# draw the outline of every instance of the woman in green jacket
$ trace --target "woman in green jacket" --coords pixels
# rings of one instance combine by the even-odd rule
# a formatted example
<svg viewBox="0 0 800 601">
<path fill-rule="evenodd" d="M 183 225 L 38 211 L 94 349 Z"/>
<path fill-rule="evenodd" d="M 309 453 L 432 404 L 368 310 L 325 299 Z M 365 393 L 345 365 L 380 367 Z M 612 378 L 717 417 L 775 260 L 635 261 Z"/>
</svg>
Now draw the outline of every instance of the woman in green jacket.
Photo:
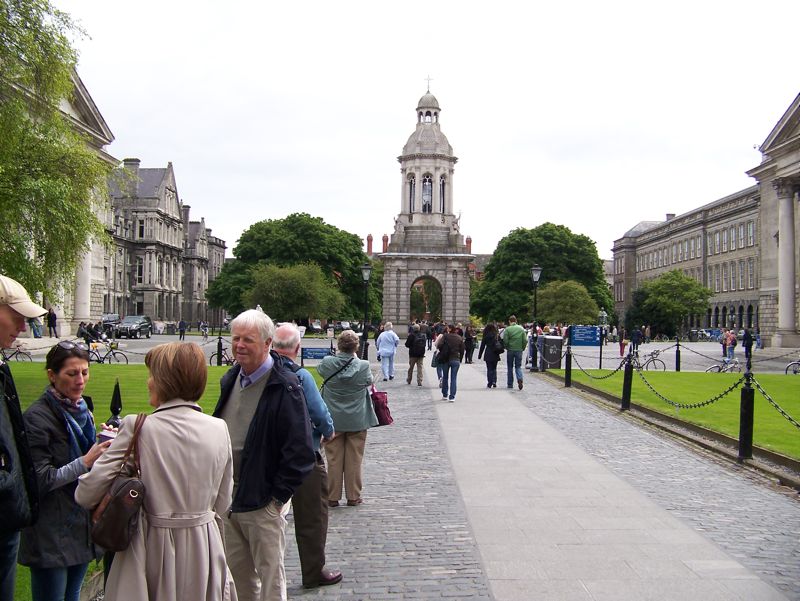
<svg viewBox="0 0 800 601">
<path fill-rule="evenodd" d="M 344 330 L 337 339 L 337 355 L 325 357 L 318 367 L 318 372 L 325 380 L 321 392 L 334 423 L 335 437 L 325 444 L 325 451 L 328 461 L 329 489 L 328 497 L 329 506 L 336 507 L 341 499 L 343 478 L 348 507 L 362 504 L 362 464 L 368 428 L 378 424 L 369 393 L 373 378 L 368 361 L 359 359 L 357 353 L 359 342 L 358 336 L 351 330 Z"/>
</svg>

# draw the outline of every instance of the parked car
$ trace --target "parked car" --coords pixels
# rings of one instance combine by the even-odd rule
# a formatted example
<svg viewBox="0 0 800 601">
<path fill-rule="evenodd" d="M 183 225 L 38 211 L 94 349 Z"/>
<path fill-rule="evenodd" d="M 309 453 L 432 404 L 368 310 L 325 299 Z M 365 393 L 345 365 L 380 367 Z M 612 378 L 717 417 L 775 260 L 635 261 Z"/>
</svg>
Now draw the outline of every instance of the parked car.
<svg viewBox="0 0 800 601">
<path fill-rule="evenodd" d="M 311 333 L 321 333 L 323 330 L 320 319 L 317 319 L 310 322 L 307 331 Z"/>
<path fill-rule="evenodd" d="M 115 337 L 139 338 L 143 337 L 150 338 L 153 331 L 153 326 L 150 317 L 146 316 L 126 316 L 115 328 Z"/>
</svg>

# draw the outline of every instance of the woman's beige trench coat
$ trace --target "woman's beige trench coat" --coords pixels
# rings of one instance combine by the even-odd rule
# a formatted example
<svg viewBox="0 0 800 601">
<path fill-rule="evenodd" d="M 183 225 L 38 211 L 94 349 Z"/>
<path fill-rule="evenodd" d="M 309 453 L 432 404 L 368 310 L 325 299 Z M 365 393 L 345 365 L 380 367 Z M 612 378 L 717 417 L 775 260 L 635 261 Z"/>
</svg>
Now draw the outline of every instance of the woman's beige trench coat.
<svg viewBox="0 0 800 601">
<path fill-rule="evenodd" d="M 197 404 L 176 399 L 163 404 L 146 418 L 139 435 L 140 463 L 146 494 L 138 531 L 128 549 L 115 555 L 106 588 L 105 599 L 109 601 L 163 601 L 172 600 L 215 601 L 236 599 L 235 589 L 226 563 L 219 515 L 229 509 L 232 491 L 232 455 L 228 430 L 224 421 L 201 413 Z M 136 415 L 129 415 L 124 418 L 117 437 L 109 448 L 96 462 L 90 472 L 81 476 L 75 494 L 76 502 L 87 508 L 94 508 L 101 500 L 118 472 L 133 431 Z"/>
</svg>

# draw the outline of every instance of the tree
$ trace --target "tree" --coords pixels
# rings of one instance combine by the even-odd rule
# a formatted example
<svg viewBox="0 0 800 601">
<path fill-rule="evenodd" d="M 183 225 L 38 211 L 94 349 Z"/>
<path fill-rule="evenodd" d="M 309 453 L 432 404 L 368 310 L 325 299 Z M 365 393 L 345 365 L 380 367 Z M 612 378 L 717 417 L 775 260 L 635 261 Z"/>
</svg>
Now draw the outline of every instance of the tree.
<svg viewBox="0 0 800 601">
<path fill-rule="evenodd" d="M 512 313 L 519 317 L 531 315 L 533 295 L 529 269 L 536 263 L 543 268 L 539 287 L 549 282 L 573 280 L 583 285 L 598 306 L 613 307 L 613 302 L 604 278 L 603 264 L 597 253 L 595 243 L 585 235 L 574 234 L 566 226 L 546 223 L 533 229 L 517 228 L 501 240 L 486 267 L 484 280 L 478 287 L 472 299 L 471 312 L 485 319 L 506 320 Z"/>
<path fill-rule="evenodd" d="M 626 327 L 650 325 L 653 334 L 658 333 L 674 336 L 681 329 L 681 325 L 691 314 L 705 314 L 712 291 L 677 269 L 644 283 L 634 294 L 633 303 L 626 316 Z"/>
<path fill-rule="evenodd" d="M 547 284 L 538 291 L 537 306 L 537 319 L 550 323 L 583 324 L 593 324 L 597 322 L 599 311 L 597 304 L 582 284 L 574 281 L 555 281 Z"/>
<path fill-rule="evenodd" d="M 48 0 L 0 0 L 0 132 L 0 221 L 4 228 L 3 246 L 0 255 L 0 271 L 17 279 L 30 290 L 43 291 L 49 298 L 58 298 L 60 290 L 69 284 L 92 239 L 105 240 L 104 228 L 93 200 L 95 190 L 105 189 L 110 168 L 71 125 L 68 117 L 59 110 L 59 103 L 70 98 L 74 88 L 73 76 L 76 55 L 68 36 L 82 34 L 65 12 L 57 11 Z"/>
<path fill-rule="evenodd" d="M 207 293 L 207 297 L 212 307 L 223 307 L 234 315 L 244 308 L 242 294 L 252 289 L 254 282 L 251 268 L 263 264 L 285 267 L 309 263 L 317 264 L 329 286 L 343 294 L 345 302 L 336 314 L 324 314 L 322 316 L 353 319 L 362 317 L 364 313 L 364 289 L 361 266 L 369 260 L 362 248 L 362 242 L 359 237 L 324 222 L 321 218 L 302 213 L 294 213 L 282 219 L 261 221 L 250 226 L 242 235 L 233 252 L 236 260 L 227 262 Z M 382 288 L 382 270 L 376 263 L 369 284 L 370 316 L 380 315 L 380 292 Z M 270 313 L 269 305 L 264 305 L 265 310 Z"/>
<path fill-rule="evenodd" d="M 252 307 L 260 304 L 273 319 L 280 321 L 301 320 L 313 316 L 327 316 L 338 315 L 345 301 L 343 294 L 330 285 L 319 266 L 315 264 L 305 264 L 283 267 L 270 264 L 260 264 L 251 269 L 252 288 L 245 292 L 243 298 L 244 304 Z"/>
</svg>

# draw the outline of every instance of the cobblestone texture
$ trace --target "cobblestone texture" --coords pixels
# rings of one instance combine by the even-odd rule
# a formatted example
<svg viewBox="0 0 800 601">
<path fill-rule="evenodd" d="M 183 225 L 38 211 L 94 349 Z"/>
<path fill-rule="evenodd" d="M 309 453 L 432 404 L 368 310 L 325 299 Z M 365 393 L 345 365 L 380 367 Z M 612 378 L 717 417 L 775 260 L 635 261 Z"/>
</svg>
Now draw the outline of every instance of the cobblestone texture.
<svg viewBox="0 0 800 601">
<path fill-rule="evenodd" d="M 327 549 L 327 567 L 343 570 L 344 578 L 341 584 L 309 590 L 302 588 L 292 521 L 287 531 L 286 569 L 290 598 L 352 601 L 431 600 L 445 599 L 487 601 L 492 599 L 474 538 L 470 529 L 443 442 L 428 382 L 424 388 L 404 383 L 406 366 L 397 365 L 398 376 L 392 382 L 378 382 L 379 388 L 389 390 L 390 407 L 396 422 L 391 426 L 371 429 L 368 434 L 364 463 L 364 504 L 357 507 L 342 506 L 331 509 Z"/>
<path fill-rule="evenodd" d="M 800 500 L 797 495 L 772 485 L 758 475 L 652 431 L 622 415 L 599 407 L 540 377 L 535 376 L 537 384 L 530 381 L 518 398 L 538 416 L 556 428 L 638 490 L 712 540 L 728 553 L 792 599 L 800 599 Z"/>
</svg>

